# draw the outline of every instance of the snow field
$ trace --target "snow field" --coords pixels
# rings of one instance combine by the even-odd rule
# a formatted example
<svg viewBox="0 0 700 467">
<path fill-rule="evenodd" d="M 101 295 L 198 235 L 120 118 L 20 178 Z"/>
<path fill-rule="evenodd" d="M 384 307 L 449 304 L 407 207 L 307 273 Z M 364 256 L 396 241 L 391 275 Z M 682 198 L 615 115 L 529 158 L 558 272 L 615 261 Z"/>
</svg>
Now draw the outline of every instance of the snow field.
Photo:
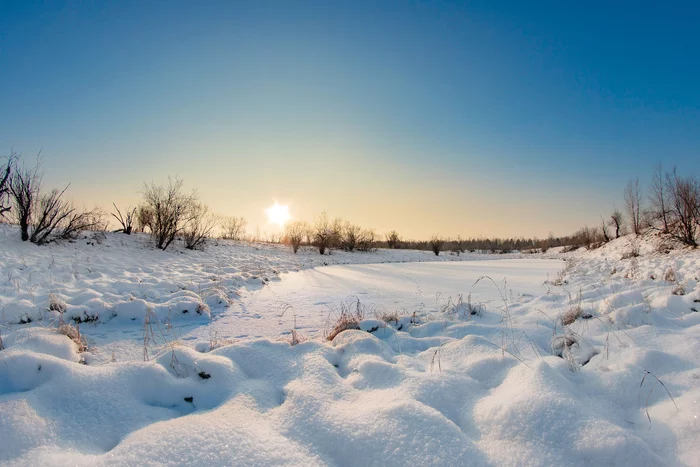
<svg viewBox="0 0 700 467">
<path fill-rule="evenodd" d="M 264 339 L 211 342 L 201 338 L 206 328 L 224 322 L 230 308 L 211 306 L 211 323 L 206 315 L 180 317 L 196 323 L 190 339 L 168 342 L 150 361 L 112 361 L 78 353 L 78 345 L 49 326 L 26 325 L 3 328 L 0 370 L 0 463 L 15 465 L 161 465 L 166 464 L 261 465 L 696 465 L 700 455 L 700 371 L 699 254 L 682 250 L 660 255 L 649 244 L 642 245 L 642 256 L 624 259 L 629 239 L 619 239 L 599 250 L 563 255 L 568 264 L 561 274 L 550 274 L 526 262 L 359 266 L 328 268 L 292 274 L 261 289 L 243 289 L 226 297 L 249 308 L 255 298 L 260 313 L 278 302 L 293 305 L 300 329 L 309 338 L 317 316 L 304 310 L 329 306 L 318 298 L 338 303 L 358 291 L 367 308 L 359 329 L 342 332 L 329 344 L 319 337 L 291 346 L 288 340 Z M 122 328 L 143 326 L 143 307 L 131 314 L 125 311 L 123 321 L 93 324 L 95 332 L 118 334 Z M 193 259 L 173 254 L 174 267 Z M 471 286 L 489 268 L 494 282 L 485 279 Z M 186 274 L 193 278 L 203 273 L 200 265 Z M 158 323 L 166 323 L 173 313 L 157 315 Z M 128 302 L 147 301 L 146 309 L 156 303 L 140 296 Z M 499 280 L 506 269 L 513 274 L 505 284 Z M 399 319 L 380 320 L 396 311 Z M 270 268 L 283 269 L 269 258 Z M 150 253 L 137 249 L 141 260 Z M 472 292 L 472 308 L 466 297 Z"/>
</svg>

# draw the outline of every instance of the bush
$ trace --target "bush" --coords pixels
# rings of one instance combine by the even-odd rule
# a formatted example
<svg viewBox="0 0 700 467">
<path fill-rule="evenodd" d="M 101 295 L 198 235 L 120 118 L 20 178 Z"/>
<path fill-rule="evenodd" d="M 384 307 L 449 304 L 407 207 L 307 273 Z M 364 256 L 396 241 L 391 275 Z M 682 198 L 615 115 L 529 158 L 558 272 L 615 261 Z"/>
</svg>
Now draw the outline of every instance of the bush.
<svg viewBox="0 0 700 467">
<path fill-rule="evenodd" d="M 444 243 L 443 239 L 437 236 L 433 236 L 430 240 L 429 242 L 430 248 L 434 253 L 437 257 L 438 256 L 443 247 Z"/>
<path fill-rule="evenodd" d="M 81 231 L 95 228 L 99 222 L 99 217 L 92 212 L 78 213 L 72 205 L 61 198 L 67 189 L 60 191 L 55 189 L 47 194 L 40 195 L 36 213 L 33 215 L 32 232 L 29 240 L 33 243 L 41 245 L 49 242 L 56 238 L 65 239 L 75 239 Z"/>
<path fill-rule="evenodd" d="M 335 225 L 331 223 L 326 212 L 323 212 L 316 221 L 312 227 L 313 239 L 315 245 L 318 249 L 321 255 L 325 254 L 326 250 L 332 246 L 338 235 Z"/>
<path fill-rule="evenodd" d="M 358 238 L 356 246 L 357 251 L 363 251 L 361 252 L 372 251 L 376 246 L 376 235 L 374 231 L 370 229 L 362 229 Z"/>
<path fill-rule="evenodd" d="M 113 203 L 114 208 L 117 212 L 111 214 L 118 222 L 121 227 L 115 232 L 122 232 L 128 235 L 132 233 L 134 225 L 136 218 L 136 208 L 127 208 L 124 214 L 120 211 L 118 207 Z"/>
<path fill-rule="evenodd" d="M 142 205 L 137 208 L 136 213 L 136 223 L 135 227 L 136 231 L 143 232 L 148 228 L 150 232 L 154 232 L 152 227 L 154 218 L 153 212 L 148 206 Z"/>
<path fill-rule="evenodd" d="M 292 247 L 294 253 L 296 254 L 305 237 L 307 233 L 307 225 L 304 223 L 299 221 L 295 221 L 286 225 L 285 229 L 285 233 L 287 240 Z"/>
<path fill-rule="evenodd" d="M 37 164 L 33 167 L 29 168 L 23 165 L 22 167 L 16 166 L 9 179 L 9 193 L 14 210 L 13 215 L 20 228 L 22 241 L 26 241 L 30 239 L 29 229 L 32 218 L 32 213 L 38 198 L 42 177 L 40 169 L 40 160 L 37 160 Z"/>
<path fill-rule="evenodd" d="M 396 230 L 392 230 L 392 231 L 385 235 L 388 248 L 393 249 L 397 248 L 399 245 L 400 240 L 398 232 Z"/>
<path fill-rule="evenodd" d="M 361 227 L 347 222 L 340 228 L 340 247 L 345 251 L 349 252 L 354 251 L 357 246 L 358 238 L 361 234 Z"/>
<path fill-rule="evenodd" d="M 193 207 L 196 203 L 196 193 L 185 194 L 182 189 L 183 181 L 176 178 L 175 180 L 169 179 L 168 186 L 160 186 L 153 183 L 145 185 L 143 210 L 139 210 L 146 215 L 146 220 L 156 247 L 163 250 L 167 248 L 183 230 L 191 219 Z M 148 219 L 148 215 L 153 216 Z"/>
<path fill-rule="evenodd" d="M 694 247 L 698 246 L 697 239 L 697 229 L 700 224 L 700 182 L 693 177 L 684 178 L 677 175 L 675 171 L 671 175 L 667 175 L 667 183 L 670 194 L 670 200 L 669 215 L 670 225 L 669 227 L 675 238 L 686 244 Z"/>
<path fill-rule="evenodd" d="M 245 239 L 247 221 L 242 217 L 231 216 L 223 218 L 221 224 L 222 234 L 222 238 L 228 240 L 239 241 Z"/>
<path fill-rule="evenodd" d="M 102 220 L 100 211 L 78 212 L 70 202 L 66 201 L 63 197 L 68 187 L 61 190 L 53 189 L 47 194 L 42 193 L 43 174 L 41 170 L 41 161 L 37 160 L 36 166 L 30 168 L 24 167 L 16 167 L 9 177 L 8 193 L 14 208 L 14 217 L 20 227 L 22 240 L 41 245 L 56 239 L 71 239 L 76 237 L 82 230 L 95 229 L 102 226 Z"/>
<path fill-rule="evenodd" d="M 208 207 L 200 203 L 193 203 L 190 208 L 189 219 L 183 231 L 183 237 L 186 248 L 191 250 L 203 248 L 206 241 L 210 236 L 217 222 L 216 217 L 209 212 Z"/>
<path fill-rule="evenodd" d="M 10 198 L 10 187 L 11 179 L 10 177 L 17 158 L 13 152 L 7 159 L 4 165 L 0 166 L 0 217 L 4 217 L 11 209 Z"/>
</svg>

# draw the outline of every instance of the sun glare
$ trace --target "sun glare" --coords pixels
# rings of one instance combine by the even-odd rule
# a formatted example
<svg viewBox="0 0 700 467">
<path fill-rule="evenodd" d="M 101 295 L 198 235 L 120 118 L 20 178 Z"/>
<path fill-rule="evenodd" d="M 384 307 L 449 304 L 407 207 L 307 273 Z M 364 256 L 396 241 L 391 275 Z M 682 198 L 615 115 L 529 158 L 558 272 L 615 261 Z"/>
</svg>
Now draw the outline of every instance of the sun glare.
<svg viewBox="0 0 700 467">
<path fill-rule="evenodd" d="M 267 215 L 269 223 L 273 223 L 278 224 L 281 228 L 291 218 L 288 206 L 279 205 L 276 201 L 275 204 L 267 209 L 266 210 Z"/>
</svg>

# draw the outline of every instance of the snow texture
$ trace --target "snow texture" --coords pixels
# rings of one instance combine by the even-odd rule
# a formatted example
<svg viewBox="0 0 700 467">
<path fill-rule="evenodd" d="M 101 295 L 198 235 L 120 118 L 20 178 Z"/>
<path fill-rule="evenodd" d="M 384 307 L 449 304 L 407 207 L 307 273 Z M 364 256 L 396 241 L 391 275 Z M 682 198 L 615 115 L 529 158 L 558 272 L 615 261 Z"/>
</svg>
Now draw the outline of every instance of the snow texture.
<svg viewBox="0 0 700 467">
<path fill-rule="evenodd" d="M 654 238 L 641 239 L 640 257 L 628 257 L 629 238 L 618 239 L 595 251 L 512 256 L 505 260 L 489 255 L 446 256 L 438 262 L 419 264 L 411 261 L 436 259 L 421 252 L 382 252 L 321 257 L 305 251 L 300 257 L 275 246 L 222 244 L 201 252 L 161 252 L 148 248 L 145 238 L 109 235 L 103 244 L 89 244 L 90 238 L 42 248 L 14 241 L 12 227 L 5 227 L 0 239 L 1 297 L 5 313 L 0 358 L 0 463 L 10 465 L 601 465 L 696 465 L 700 455 L 700 367 L 700 254 L 692 250 L 657 251 Z M 353 312 L 359 328 L 342 332 L 330 343 L 322 336 L 344 310 Z M 60 317 L 79 323 L 80 334 L 94 347 L 86 352 L 57 328 Z M 333 262 L 359 265 L 310 268 Z"/>
</svg>

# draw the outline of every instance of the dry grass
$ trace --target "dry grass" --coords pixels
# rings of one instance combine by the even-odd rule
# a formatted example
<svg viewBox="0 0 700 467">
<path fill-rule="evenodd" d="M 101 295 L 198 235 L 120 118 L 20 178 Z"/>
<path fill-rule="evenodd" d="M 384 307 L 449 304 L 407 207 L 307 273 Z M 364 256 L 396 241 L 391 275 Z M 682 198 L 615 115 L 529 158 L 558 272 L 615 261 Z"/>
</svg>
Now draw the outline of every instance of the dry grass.
<svg viewBox="0 0 700 467">
<path fill-rule="evenodd" d="M 640 385 L 640 389 L 643 385 L 648 376 L 652 376 L 655 380 L 655 382 L 652 386 L 646 398 L 645 403 L 645 410 L 649 423 L 649 429 L 651 429 L 651 419 L 648 408 L 649 408 L 649 400 L 654 390 L 657 385 L 661 385 L 666 392 L 675 407 L 677 411 L 681 411 L 680 410 L 673 397 L 668 389 L 664 383 L 655 375 L 651 372 L 645 369 L 645 373 L 642 379 Z"/>
<path fill-rule="evenodd" d="M 682 296 L 686 294 L 686 287 L 684 283 L 677 283 L 671 293 L 678 296 Z"/>
<path fill-rule="evenodd" d="M 665 271 L 664 276 L 664 280 L 668 282 L 675 282 L 676 280 L 676 276 L 674 270 L 670 267 Z"/>
<path fill-rule="evenodd" d="M 390 312 L 385 310 L 376 312 L 376 318 L 387 323 L 392 323 L 396 325 L 401 318 L 397 311 Z"/>
<path fill-rule="evenodd" d="M 49 305 L 48 307 L 49 311 L 53 311 L 58 312 L 61 316 L 66 311 L 67 307 L 65 302 L 52 293 L 49 296 Z"/>
<path fill-rule="evenodd" d="M 79 329 L 79 325 L 75 326 L 72 324 L 61 324 L 57 329 L 58 333 L 64 335 L 73 341 L 78 347 L 78 352 L 80 353 L 85 352 L 89 349 L 86 341 L 81 335 Z"/>
<path fill-rule="evenodd" d="M 329 341 L 333 341 L 337 335 L 347 330 L 360 330 L 359 324 L 364 318 L 366 309 L 359 299 L 353 301 L 341 303 L 340 310 L 336 321 L 331 330 L 327 333 L 326 338 Z"/>
<path fill-rule="evenodd" d="M 563 313 L 560 317 L 561 323 L 564 326 L 568 326 L 574 323 L 577 319 L 581 318 L 585 314 L 581 305 L 582 301 L 582 292 L 580 288 L 575 300 L 571 296 L 570 299 L 571 304 L 568 310 Z"/>
</svg>

